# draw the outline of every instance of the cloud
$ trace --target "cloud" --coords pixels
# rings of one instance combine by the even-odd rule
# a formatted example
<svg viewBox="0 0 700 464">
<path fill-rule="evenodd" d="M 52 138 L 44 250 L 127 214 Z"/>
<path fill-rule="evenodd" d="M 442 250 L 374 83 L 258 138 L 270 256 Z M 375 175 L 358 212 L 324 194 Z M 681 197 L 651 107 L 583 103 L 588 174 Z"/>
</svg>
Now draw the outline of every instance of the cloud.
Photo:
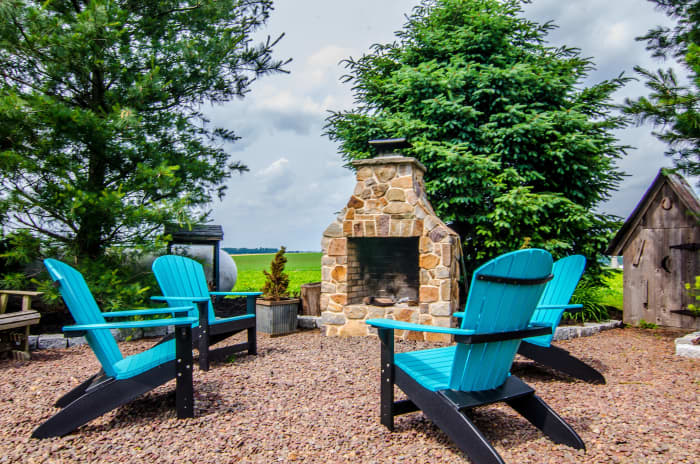
<svg viewBox="0 0 700 464">
<path fill-rule="evenodd" d="M 282 157 L 256 173 L 256 176 L 262 177 L 275 178 L 286 174 L 288 170 L 289 160 L 283 157 Z"/>
<path fill-rule="evenodd" d="M 247 97 L 206 111 L 214 124 L 233 130 L 243 139 L 226 147 L 251 168 L 251 172 L 228 180 L 229 192 L 223 201 L 213 204 L 213 220 L 225 226 L 225 246 L 278 246 L 283 243 L 292 249 L 319 250 L 321 233 L 347 201 L 355 184 L 353 172 L 345 168 L 336 143 L 321 136 L 328 109 L 338 111 L 354 107 L 351 86 L 338 80 L 347 70 L 338 62 L 351 56 L 356 58 L 368 52 L 370 44 L 392 42 L 405 21 L 404 17 L 419 0 L 356 0 L 352 2 L 332 2 L 321 0 L 296 0 L 292 2 L 277 2 L 266 35 L 275 36 L 283 31 L 287 34 L 275 52 L 280 57 L 293 57 L 289 74 L 266 76 L 255 82 Z M 592 57 L 596 67 L 582 85 L 587 86 L 616 77 L 623 71 L 634 76 L 633 67 L 636 63 L 651 70 L 671 65 L 653 60 L 644 43 L 634 40 L 656 25 L 668 25 L 670 20 L 661 12 L 655 11 L 652 3 L 639 0 L 592 0 L 580 1 L 538 0 L 524 6 L 525 16 L 540 23 L 553 19 L 558 26 L 548 37 L 550 46 L 580 47 L 582 57 Z M 651 135 L 651 127 L 629 127 L 616 133 L 622 143 L 636 146 L 618 164 L 628 175 L 608 202 L 600 206 L 601 211 L 627 217 L 662 166 L 671 166 L 671 160 L 664 156 L 665 146 Z M 641 82 L 632 82 L 614 96 L 617 102 L 648 93 Z"/>
</svg>

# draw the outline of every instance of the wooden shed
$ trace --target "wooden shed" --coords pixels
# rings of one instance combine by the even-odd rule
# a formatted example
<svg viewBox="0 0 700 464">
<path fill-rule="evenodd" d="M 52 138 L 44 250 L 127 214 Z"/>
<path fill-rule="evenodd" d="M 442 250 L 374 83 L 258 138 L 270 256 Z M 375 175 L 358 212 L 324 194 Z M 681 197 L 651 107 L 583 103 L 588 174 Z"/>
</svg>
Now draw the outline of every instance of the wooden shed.
<svg viewBox="0 0 700 464">
<path fill-rule="evenodd" d="M 661 170 L 636 207 L 610 244 L 607 251 L 609 255 L 624 257 L 624 322 L 635 325 L 641 320 L 663 326 L 691 329 L 700 329 L 700 318 L 692 316 L 687 309 L 688 304 L 694 302 L 684 287 L 685 283 L 694 281 L 696 275 L 700 275 L 700 202 L 689 184 L 679 175 L 668 173 Z"/>
</svg>

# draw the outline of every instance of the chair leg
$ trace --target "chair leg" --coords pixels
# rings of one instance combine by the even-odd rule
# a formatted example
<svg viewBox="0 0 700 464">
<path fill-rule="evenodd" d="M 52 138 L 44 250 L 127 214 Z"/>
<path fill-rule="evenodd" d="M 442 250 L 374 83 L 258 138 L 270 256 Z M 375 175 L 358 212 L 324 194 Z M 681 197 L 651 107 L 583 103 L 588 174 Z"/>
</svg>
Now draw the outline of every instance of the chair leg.
<svg viewBox="0 0 700 464">
<path fill-rule="evenodd" d="M 504 464 L 504 460 L 492 446 L 476 426 L 468 419 L 464 413 L 456 409 L 452 408 L 444 398 L 436 394 L 435 397 L 443 403 L 433 408 L 423 409 L 423 413 L 451 438 L 454 443 L 477 464 Z"/>
<path fill-rule="evenodd" d="M 380 383 L 380 422 L 392 432 L 394 429 L 394 389 L 395 377 L 394 354 L 394 333 L 393 329 L 379 329 L 378 333 L 381 343 L 380 368 L 381 372 Z"/>
<path fill-rule="evenodd" d="M 175 362 L 176 378 L 176 399 L 177 415 L 180 419 L 194 417 L 193 373 L 192 336 L 192 331 L 190 325 L 178 326 L 175 328 L 176 348 L 176 358 Z M 204 353 L 200 351 L 200 364 L 201 358 Z M 208 346 L 204 351 L 208 353 Z M 208 368 L 208 357 L 207 359 L 207 370 Z"/>
<path fill-rule="evenodd" d="M 209 302 L 205 301 L 197 303 L 199 314 L 198 339 L 199 365 L 200 370 L 204 371 L 208 371 L 210 366 L 209 361 L 210 331 L 208 316 L 208 306 Z"/>
<path fill-rule="evenodd" d="M 543 400 L 533 393 L 506 401 L 509 405 L 534 425 L 538 428 L 554 442 L 568 445 L 576 449 L 585 449 L 585 444 L 576 432 L 571 428 L 569 424 L 548 406 Z"/>
<path fill-rule="evenodd" d="M 479 430 L 453 402 L 441 393 L 428 390 L 423 387 L 398 367 L 394 368 L 397 384 L 423 413 L 429 419 L 436 425 L 476 464 L 504 464 L 503 459 Z"/>
<path fill-rule="evenodd" d="M 257 349 L 256 328 L 254 327 L 247 329 L 248 347 L 248 354 L 251 355 L 257 355 Z"/>
<path fill-rule="evenodd" d="M 555 369 L 574 377 L 587 382 L 597 384 L 605 384 L 606 381 L 603 375 L 595 369 L 572 355 L 567 351 L 555 346 L 544 347 L 523 341 L 520 345 L 518 353 L 536 362 Z"/>
<path fill-rule="evenodd" d="M 43 438 L 66 435 L 77 428 L 113 409 L 129 402 L 144 393 L 172 379 L 175 370 L 174 361 L 157 367 L 130 379 L 118 380 L 108 378 L 88 390 L 34 430 L 32 437 L 37 438 Z"/>
<path fill-rule="evenodd" d="M 88 388 L 95 383 L 98 378 L 104 376 L 104 373 L 101 369 L 98 373 L 93 375 L 83 382 L 65 394 L 54 403 L 54 407 L 62 408 L 69 404 L 78 398 L 83 395 Z"/>
</svg>

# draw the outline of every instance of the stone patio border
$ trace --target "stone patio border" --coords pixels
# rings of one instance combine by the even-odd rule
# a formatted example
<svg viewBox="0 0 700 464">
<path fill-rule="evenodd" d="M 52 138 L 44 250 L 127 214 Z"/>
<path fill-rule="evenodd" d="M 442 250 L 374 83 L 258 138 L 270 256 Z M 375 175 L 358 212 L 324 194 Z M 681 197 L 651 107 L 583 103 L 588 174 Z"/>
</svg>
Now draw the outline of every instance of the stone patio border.
<svg viewBox="0 0 700 464">
<path fill-rule="evenodd" d="M 557 328 L 553 340 L 565 340 L 593 335 L 602 331 L 624 326 L 621 321 L 611 320 L 606 322 L 596 323 L 586 323 L 581 326 L 565 326 Z M 30 335 L 29 340 L 29 350 L 53 349 L 70 347 L 85 344 L 85 337 L 65 337 L 61 334 L 43 334 L 39 335 Z M 164 327 L 146 330 L 136 329 L 132 330 L 131 334 L 115 329 L 111 330 L 117 341 L 123 341 L 129 336 L 134 340 L 144 338 L 158 338 L 164 336 L 167 332 Z M 311 316 L 298 316 L 298 328 L 303 329 L 318 329 L 322 328 L 321 317 Z M 697 354 L 689 357 L 700 357 L 700 346 L 690 345 L 690 337 L 694 335 L 694 339 L 700 336 L 700 332 L 696 332 L 676 341 L 676 349 L 678 354 L 679 346 L 688 346 L 692 349 L 697 350 Z M 688 342 L 678 342 L 687 338 Z"/>
</svg>

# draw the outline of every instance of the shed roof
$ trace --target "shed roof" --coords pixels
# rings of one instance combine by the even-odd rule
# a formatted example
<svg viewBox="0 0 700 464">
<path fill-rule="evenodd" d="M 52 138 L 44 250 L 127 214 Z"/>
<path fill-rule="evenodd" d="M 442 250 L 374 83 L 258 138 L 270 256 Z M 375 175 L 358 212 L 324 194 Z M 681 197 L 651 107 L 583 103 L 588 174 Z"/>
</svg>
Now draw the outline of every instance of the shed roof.
<svg viewBox="0 0 700 464">
<path fill-rule="evenodd" d="M 680 175 L 661 169 L 652 183 L 640 200 L 635 208 L 608 246 L 606 253 L 614 256 L 619 255 L 624 248 L 631 237 L 655 198 L 665 183 L 676 193 L 683 205 L 696 215 L 700 215 L 700 201 L 687 181 Z"/>
<path fill-rule="evenodd" d="M 168 234 L 172 236 L 171 243 L 190 243 L 195 244 L 200 243 L 214 243 L 223 240 L 223 229 L 221 225 L 195 225 L 182 227 L 175 225 L 166 225 L 164 229 L 165 234 Z"/>
</svg>

